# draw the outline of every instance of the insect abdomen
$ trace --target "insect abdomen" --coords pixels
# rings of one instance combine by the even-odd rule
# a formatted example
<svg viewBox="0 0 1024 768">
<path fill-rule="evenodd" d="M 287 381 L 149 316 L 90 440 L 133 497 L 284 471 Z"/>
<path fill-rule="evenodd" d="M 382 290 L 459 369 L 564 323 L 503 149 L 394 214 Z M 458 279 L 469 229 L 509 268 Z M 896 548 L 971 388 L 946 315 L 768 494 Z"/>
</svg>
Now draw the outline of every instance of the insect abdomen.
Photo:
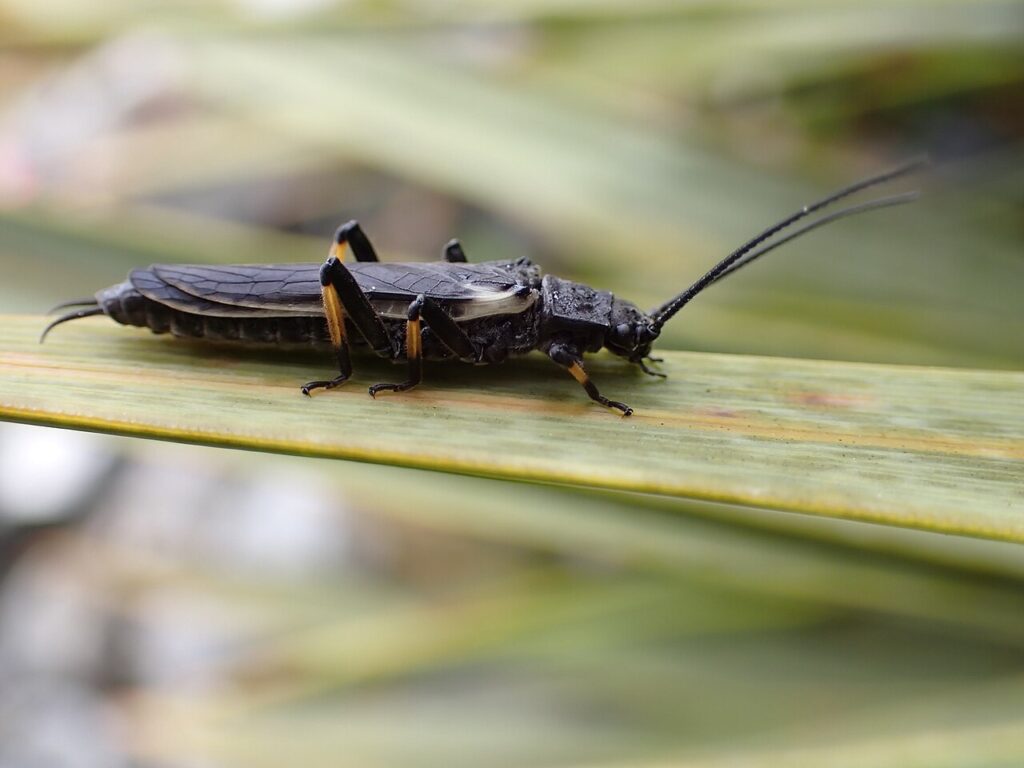
<svg viewBox="0 0 1024 768">
<path fill-rule="evenodd" d="M 142 296 L 128 281 L 99 291 L 95 299 L 105 314 L 118 323 L 140 327 L 148 327 L 158 333 L 169 331 L 169 327 L 158 311 L 167 309 Z"/>
<path fill-rule="evenodd" d="M 301 344 L 330 342 L 325 320 L 321 317 L 308 316 L 276 317 L 247 317 L 211 316 L 189 313 L 163 305 L 144 296 L 128 281 L 98 292 L 96 300 L 107 316 L 121 324 L 147 328 L 157 334 L 170 333 L 177 337 L 200 338 L 216 341 L 233 341 L 259 343 L 292 343 Z"/>
</svg>

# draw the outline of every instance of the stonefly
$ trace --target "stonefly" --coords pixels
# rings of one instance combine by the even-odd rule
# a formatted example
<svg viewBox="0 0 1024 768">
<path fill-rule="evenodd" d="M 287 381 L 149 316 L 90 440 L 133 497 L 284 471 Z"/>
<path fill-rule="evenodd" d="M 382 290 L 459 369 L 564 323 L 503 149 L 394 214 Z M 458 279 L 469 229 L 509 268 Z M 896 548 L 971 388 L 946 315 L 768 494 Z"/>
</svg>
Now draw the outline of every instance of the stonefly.
<svg viewBox="0 0 1024 768">
<path fill-rule="evenodd" d="M 350 345 L 366 345 L 382 358 L 407 362 L 407 379 L 399 383 L 379 383 L 368 387 L 371 397 L 382 391 L 405 391 L 421 383 L 423 360 L 455 360 L 476 364 L 499 363 L 509 356 L 540 349 L 578 381 L 592 400 L 630 416 L 631 407 L 603 396 L 584 369 L 583 354 L 606 348 L 653 376 L 665 375 L 649 368 L 645 361 L 661 362 L 649 354 L 665 323 L 704 289 L 787 242 L 839 218 L 913 201 L 915 192 L 882 197 L 822 216 L 772 241 L 773 237 L 806 217 L 850 195 L 910 173 L 925 164 L 923 157 L 844 188 L 780 220 L 738 248 L 682 292 L 648 313 L 609 292 L 542 273 L 528 258 L 470 264 L 457 240 L 445 245 L 442 261 L 427 263 L 381 263 L 358 222 L 352 221 L 337 229 L 326 263 L 275 265 L 158 265 L 132 271 L 125 282 L 98 292 L 93 299 L 64 303 L 54 309 L 80 307 L 54 320 L 43 332 L 41 341 L 54 326 L 77 318 L 105 314 L 120 323 L 178 336 L 247 343 L 330 343 L 336 355 L 339 375 L 302 385 L 301 392 L 335 388 L 352 377 Z M 349 246 L 356 262 L 343 264 L 345 246 Z"/>
</svg>

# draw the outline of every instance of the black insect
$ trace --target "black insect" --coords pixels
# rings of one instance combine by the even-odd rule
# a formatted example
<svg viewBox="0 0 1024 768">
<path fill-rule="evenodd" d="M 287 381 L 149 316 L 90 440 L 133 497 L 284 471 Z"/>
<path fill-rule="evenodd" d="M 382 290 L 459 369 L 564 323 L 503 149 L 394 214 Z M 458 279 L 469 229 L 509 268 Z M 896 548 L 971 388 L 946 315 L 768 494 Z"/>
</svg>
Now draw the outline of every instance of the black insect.
<svg viewBox="0 0 1024 768">
<path fill-rule="evenodd" d="M 887 196 L 830 213 L 769 242 L 774 235 L 840 199 L 911 172 L 925 161 L 917 160 L 846 187 L 772 225 L 725 258 L 683 292 L 648 313 L 608 292 L 542 273 L 528 258 L 469 264 L 457 240 L 445 245 L 442 262 L 380 264 L 373 247 L 355 220 L 338 229 L 325 264 L 255 265 L 158 265 L 132 271 L 127 281 L 96 293 L 95 299 L 60 304 L 59 308 L 82 307 L 58 318 L 45 329 L 43 337 L 56 325 L 78 318 L 104 313 L 119 323 L 149 328 L 154 332 L 224 341 L 276 343 L 331 343 L 337 357 L 339 376 L 311 382 L 302 386 L 303 393 L 336 387 L 351 378 L 350 344 L 366 345 L 383 358 L 407 361 L 407 378 L 404 382 L 374 384 L 368 393 L 408 390 L 421 382 L 422 359 L 455 360 L 477 364 L 497 363 L 512 355 L 539 349 L 578 380 L 592 400 L 630 416 L 631 407 L 603 396 L 584 370 L 583 354 L 606 348 L 654 376 L 665 376 L 647 366 L 653 344 L 665 323 L 701 291 L 788 241 L 839 218 L 907 202 L 917 193 Z M 349 246 L 357 262 L 343 264 L 344 247 Z"/>
</svg>

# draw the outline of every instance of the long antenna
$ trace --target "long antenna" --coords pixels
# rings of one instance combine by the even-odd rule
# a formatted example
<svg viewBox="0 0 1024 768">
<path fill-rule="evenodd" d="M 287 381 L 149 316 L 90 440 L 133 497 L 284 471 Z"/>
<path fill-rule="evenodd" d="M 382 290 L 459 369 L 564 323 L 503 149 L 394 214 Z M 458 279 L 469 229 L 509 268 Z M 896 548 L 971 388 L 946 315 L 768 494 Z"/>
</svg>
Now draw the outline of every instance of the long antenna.
<svg viewBox="0 0 1024 768">
<path fill-rule="evenodd" d="M 713 284 L 730 275 L 764 255 L 789 242 L 822 226 L 840 219 L 878 209 L 910 203 L 918 199 L 919 194 L 916 190 L 905 193 L 881 198 L 845 208 L 822 217 L 801 227 L 782 238 L 762 246 L 733 264 L 714 279 Z"/>
<path fill-rule="evenodd" d="M 804 207 L 800 210 L 761 232 L 721 261 L 688 288 L 652 313 L 653 320 L 652 329 L 657 331 L 686 304 L 757 246 L 777 233 L 809 215 L 839 200 L 866 189 L 908 174 L 927 164 L 927 158 L 922 156 L 911 160 L 891 170 L 865 179 L 841 189 L 826 197 Z"/>
</svg>

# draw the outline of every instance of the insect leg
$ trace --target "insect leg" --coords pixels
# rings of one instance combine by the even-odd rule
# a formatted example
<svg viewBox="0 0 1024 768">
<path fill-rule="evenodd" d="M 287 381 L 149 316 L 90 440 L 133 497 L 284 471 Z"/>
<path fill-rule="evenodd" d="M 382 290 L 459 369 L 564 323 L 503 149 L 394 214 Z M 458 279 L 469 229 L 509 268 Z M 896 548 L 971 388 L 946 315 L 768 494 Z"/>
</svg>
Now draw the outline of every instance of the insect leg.
<svg viewBox="0 0 1024 768">
<path fill-rule="evenodd" d="M 425 325 L 432 330 L 436 338 L 463 361 L 476 362 L 481 358 L 481 351 L 460 326 L 434 301 L 421 294 L 410 304 L 407 317 L 406 354 L 409 366 L 409 380 L 399 384 L 377 384 L 368 388 L 372 397 L 382 390 L 402 391 L 410 388 L 421 382 L 422 368 L 422 326 Z"/>
<path fill-rule="evenodd" d="M 383 322 L 374 312 L 371 304 L 359 287 L 355 279 L 340 260 L 336 244 L 320 272 L 324 309 L 332 344 L 336 352 L 339 368 L 339 375 L 333 379 L 312 381 L 302 387 L 303 394 L 309 395 L 312 390 L 320 388 L 330 389 L 343 383 L 351 376 L 352 368 L 345 322 L 347 316 L 378 355 L 386 357 L 394 356 L 391 341 Z"/>
<path fill-rule="evenodd" d="M 378 262 L 379 260 L 374 248 L 356 220 L 351 220 L 337 229 L 335 236 L 335 242 L 339 248 L 339 259 L 340 257 L 340 248 L 346 245 L 350 246 L 353 254 L 358 262 Z"/>
<path fill-rule="evenodd" d="M 301 389 L 302 393 L 309 396 L 311 391 L 319 388 L 330 389 L 342 384 L 350 378 L 352 373 L 352 367 L 345 323 L 345 311 L 339 296 L 339 292 L 331 282 L 322 286 L 323 301 L 331 342 L 336 354 L 339 368 L 339 375 L 332 380 L 318 380 L 306 383 Z"/>
<path fill-rule="evenodd" d="M 408 364 L 408 378 L 405 382 L 397 383 L 379 383 L 369 387 L 369 394 L 374 398 L 379 391 L 404 391 L 410 389 L 420 383 L 422 376 L 422 350 L 421 327 L 421 313 L 426 300 L 424 296 L 420 295 L 409 305 L 407 317 L 406 344 L 406 356 Z"/>
<path fill-rule="evenodd" d="M 616 401 L 610 400 L 602 395 L 589 377 L 583 366 L 582 356 L 576 348 L 556 342 L 548 350 L 548 355 L 554 362 L 566 368 L 571 375 L 581 384 L 590 398 L 604 406 L 622 411 L 624 417 L 633 414 L 633 409 L 626 404 Z"/>
<path fill-rule="evenodd" d="M 444 261 L 451 263 L 467 263 L 467 258 L 461 246 L 460 242 L 456 239 L 452 239 L 444 247 L 442 254 Z"/>
<path fill-rule="evenodd" d="M 389 358 L 393 357 L 393 349 L 391 340 L 384 323 L 374 310 L 369 300 L 361 290 L 355 278 L 342 262 L 336 245 L 320 270 L 320 281 L 322 287 L 332 286 L 336 292 L 344 311 L 366 341 L 378 355 Z"/>
</svg>

